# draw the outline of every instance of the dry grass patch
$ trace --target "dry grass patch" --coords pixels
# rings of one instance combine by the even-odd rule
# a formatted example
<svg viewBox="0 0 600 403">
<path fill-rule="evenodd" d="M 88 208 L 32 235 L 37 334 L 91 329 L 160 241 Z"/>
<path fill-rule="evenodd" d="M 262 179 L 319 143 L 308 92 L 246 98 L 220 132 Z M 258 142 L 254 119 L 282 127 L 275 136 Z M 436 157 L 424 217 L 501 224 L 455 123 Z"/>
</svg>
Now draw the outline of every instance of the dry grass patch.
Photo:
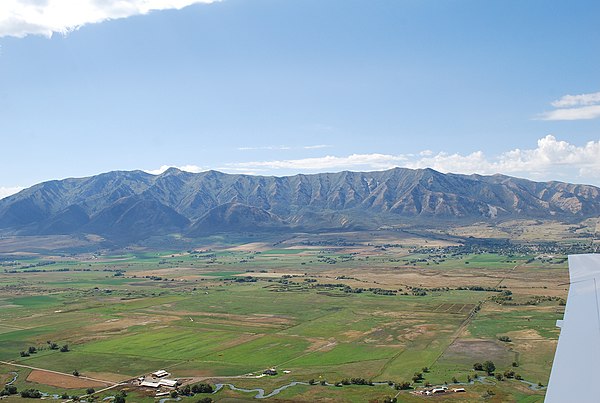
<svg viewBox="0 0 600 403">
<path fill-rule="evenodd" d="M 476 339 L 464 339 L 456 339 L 446 350 L 443 355 L 445 359 L 474 363 L 479 361 L 490 360 L 501 363 L 513 361 L 514 355 L 506 346 L 502 345 L 498 342 L 492 340 Z"/>
<path fill-rule="evenodd" d="M 100 388 L 110 386 L 110 383 L 99 382 L 84 378 L 40 370 L 32 370 L 27 379 L 27 381 L 61 388 L 72 389 L 77 389 L 93 387 L 98 387 Z"/>
</svg>

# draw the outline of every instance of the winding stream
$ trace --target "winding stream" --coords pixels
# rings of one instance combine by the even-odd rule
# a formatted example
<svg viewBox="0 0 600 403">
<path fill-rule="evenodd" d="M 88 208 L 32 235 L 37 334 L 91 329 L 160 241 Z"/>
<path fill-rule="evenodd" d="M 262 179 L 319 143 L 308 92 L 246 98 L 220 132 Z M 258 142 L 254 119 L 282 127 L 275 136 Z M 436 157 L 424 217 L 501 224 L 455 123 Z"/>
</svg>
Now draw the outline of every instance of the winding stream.
<svg viewBox="0 0 600 403">
<path fill-rule="evenodd" d="M 216 393 L 225 387 L 229 387 L 231 390 L 243 392 L 247 393 L 251 393 L 256 392 L 255 398 L 260 399 L 268 398 L 278 394 L 282 391 L 288 388 L 298 385 L 310 385 L 306 382 L 302 382 L 294 381 L 293 382 L 275 389 L 269 394 L 265 394 L 265 390 L 261 388 L 247 389 L 237 387 L 231 384 L 216 384 L 214 393 Z"/>
<path fill-rule="evenodd" d="M 18 373 L 16 372 L 11 372 L 9 373 L 14 375 L 13 379 L 9 382 L 8 382 L 4 385 L 8 386 L 11 385 L 16 381 L 18 377 Z"/>
<path fill-rule="evenodd" d="M 262 399 L 268 398 L 278 394 L 285 389 L 298 385 L 310 385 L 309 383 L 294 381 L 275 389 L 267 395 L 265 390 L 261 388 L 248 389 L 236 387 L 235 385 L 227 383 L 219 383 L 215 384 L 215 389 L 213 393 L 214 394 L 227 387 L 231 390 L 247 393 L 256 393 L 253 398 Z M 485 377 L 477 377 L 466 384 L 462 382 L 453 384 L 457 386 L 462 385 L 472 385 L 476 382 L 484 384 L 493 385 L 495 384 L 495 382 Z M 537 384 L 524 380 L 520 380 L 520 382 L 527 384 L 531 390 L 537 391 L 545 389 L 545 387 L 541 387 Z M 389 384 L 386 382 L 374 382 L 373 385 L 380 386 Z M 325 386 L 335 386 L 334 384 L 326 383 Z M 393 385 L 389 387 L 393 388 Z"/>
</svg>

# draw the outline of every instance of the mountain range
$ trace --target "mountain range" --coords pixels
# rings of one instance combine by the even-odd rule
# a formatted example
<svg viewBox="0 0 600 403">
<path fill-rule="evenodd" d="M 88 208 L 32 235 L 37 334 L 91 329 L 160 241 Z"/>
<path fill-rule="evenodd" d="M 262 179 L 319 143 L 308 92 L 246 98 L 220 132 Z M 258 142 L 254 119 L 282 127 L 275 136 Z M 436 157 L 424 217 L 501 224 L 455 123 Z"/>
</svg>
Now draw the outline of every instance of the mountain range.
<svg viewBox="0 0 600 403">
<path fill-rule="evenodd" d="M 227 174 L 215 171 L 191 173 L 171 168 L 158 176 L 141 171 L 114 171 L 90 177 L 56 180 L 38 184 L 0 201 L 0 233 L 16 235 L 96 234 L 108 239 L 132 241 L 158 235 L 177 233 L 192 237 L 224 232 L 309 231 L 347 229 L 371 229 L 405 222 L 420 223 L 470 222 L 483 220 L 536 219 L 576 220 L 600 215 L 600 187 L 559 182 L 537 182 L 501 175 L 492 176 L 445 174 L 429 169 L 394 168 L 386 171 L 325 173 L 282 177 Z"/>
</svg>

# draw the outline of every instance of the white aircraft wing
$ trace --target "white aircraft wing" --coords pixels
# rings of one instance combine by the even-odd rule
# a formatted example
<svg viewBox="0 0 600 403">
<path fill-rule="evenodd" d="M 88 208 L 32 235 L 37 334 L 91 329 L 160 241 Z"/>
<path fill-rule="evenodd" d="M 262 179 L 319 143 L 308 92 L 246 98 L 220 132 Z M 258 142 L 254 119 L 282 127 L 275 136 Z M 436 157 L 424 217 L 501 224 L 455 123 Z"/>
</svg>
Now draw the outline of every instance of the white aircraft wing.
<svg viewBox="0 0 600 403">
<path fill-rule="evenodd" d="M 569 255 L 570 286 L 563 320 L 556 323 L 561 329 L 546 395 L 545 402 L 550 403 L 577 402 L 600 402 L 599 394 L 593 392 L 595 386 L 600 385 L 600 318 L 600 254 Z"/>
</svg>

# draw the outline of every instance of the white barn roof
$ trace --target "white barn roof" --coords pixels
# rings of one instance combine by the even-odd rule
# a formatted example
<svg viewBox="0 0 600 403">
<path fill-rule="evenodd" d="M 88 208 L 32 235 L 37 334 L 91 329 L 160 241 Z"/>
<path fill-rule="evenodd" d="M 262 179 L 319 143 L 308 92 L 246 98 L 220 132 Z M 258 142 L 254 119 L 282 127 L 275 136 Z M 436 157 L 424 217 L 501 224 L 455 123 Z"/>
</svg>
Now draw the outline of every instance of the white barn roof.
<svg viewBox="0 0 600 403">
<path fill-rule="evenodd" d="M 177 381 L 176 380 L 162 379 L 158 382 L 161 385 L 172 387 L 176 386 L 177 385 Z"/>
</svg>

